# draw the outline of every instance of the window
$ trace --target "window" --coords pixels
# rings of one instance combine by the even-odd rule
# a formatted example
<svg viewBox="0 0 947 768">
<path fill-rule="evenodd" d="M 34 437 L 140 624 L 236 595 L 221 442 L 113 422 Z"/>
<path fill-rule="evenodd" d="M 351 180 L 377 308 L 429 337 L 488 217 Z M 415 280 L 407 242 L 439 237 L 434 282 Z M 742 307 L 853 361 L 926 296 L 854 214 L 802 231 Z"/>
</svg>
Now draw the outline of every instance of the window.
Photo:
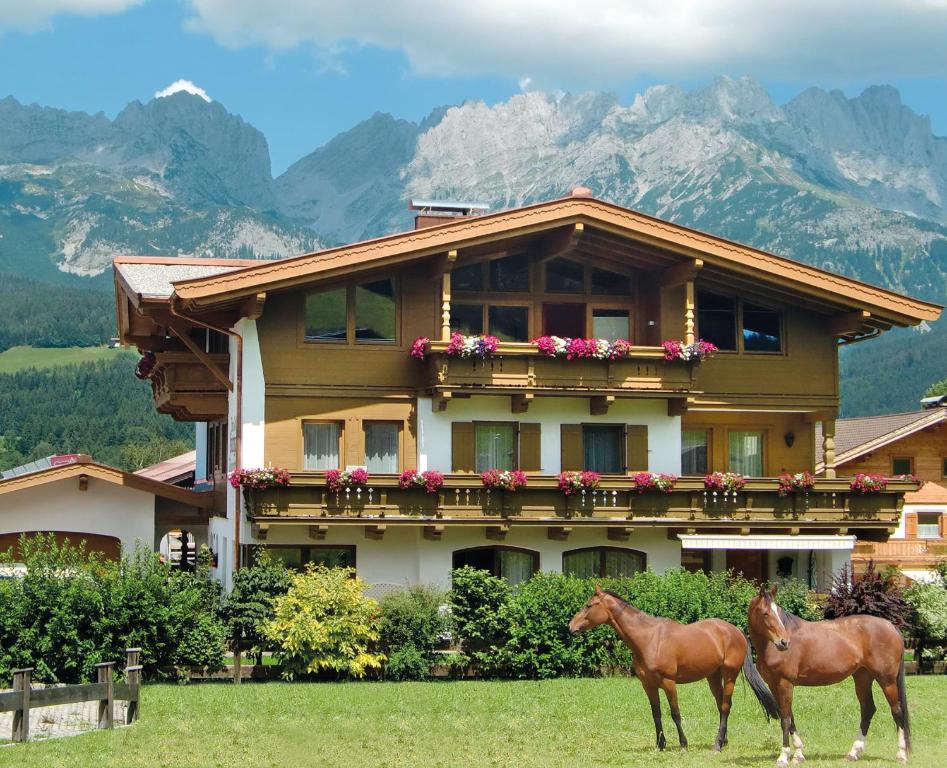
<svg viewBox="0 0 947 768">
<path fill-rule="evenodd" d="M 206 424 L 207 441 L 205 470 L 207 478 L 213 478 L 218 475 L 226 473 L 228 466 L 228 431 L 227 422 L 216 422 Z"/>
<path fill-rule="evenodd" d="M 484 308 L 482 304 L 454 304 L 451 308 L 451 314 L 450 318 L 452 331 L 467 335 L 479 335 L 483 333 L 483 312 Z"/>
<path fill-rule="evenodd" d="M 529 263 L 527 255 L 519 254 L 493 260 L 489 262 L 490 284 L 490 290 L 501 292 L 529 291 Z"/>
<path fill-rule="evenodd" d="M 593 308 L 592 313 L 592 337 L 614 341 L 620 339 L 628 339 L 630 335 L 629 314 L 628 310 L 621 309 Z"/>
<path fill-rule="evenodd" d="M 494 576 L 506 579 L 512 586 L 525 581 L 538 571 L 539 563 L 539 555 L 536 551 L 506 547 L 493 547 L 487 546 L 454 551 L 452 559 L 452 566 L 455 570 L 466 566 L 490 572 Z"/>
<path fill-rule="evenodd" d="M 365 424 L 365 461 L 366 469 L 371 473 L 398 473 L 400 465 L 399 458 L 400 428 L 399 423 L 370 422 Z"/>
<path fill-rule="evenodd" d="M 896 476 L 901 475 L 909 475 L 914 474 L 914 461 L 913 457 L 892 457 L 892 475 Z"/>
<path fill-rule="evenodd" d="M 591 273 L 591 293 L 595 295 L 618 295 L 625 296 L 630 295 L 630 280 L 627 276 L 604 269 L 592 267 L 590 271 Z"/>
<path fill-rule="evenodd" d="M 644 570 L 646 565 L 646 558 L 644 554 L 635 550 L 613 547 L 596 547 L 569 551 L 563 553 L 562 567 L 563 573 L 581 578 L 603 577 L 620 577 L 631 576 Z"/>
<path fill-rule="evenodd" d="M 340 425 L 336 423 L 306 423 L 304 427 L 304 465 L 306 469 L 323 470 L 340 468 L 340 442 L 341 432 Z"/>
<path fill-rule="evenodd" d="M 735 303 L 733 299 L 705 292 L 699 292 L 697 299 L 698 329 L 700 337 L 704 340 L 712 343 L 721 350 L 736 350 L 736 318 Z"/>
<path fill-rule="evenodd" d="M 781 348 L 781 319 L 778 311 L 744 302 L 743 307 L 743 348 L 745 352 L 779 352 Z"/>
<path fill-rule="evenodd" d="M 308 563 L 320 564 L 332 568 L 338 567 L 355 568 L 355 561 L 356 546 L 350 545 L 275 546 L 253 546 L 252 553 L 254 560 L 260 552 L 265 550 L 272 560 L 282 563 L 285 567 L 295 570 L 300 570 Z"/>
<path fill-rule="evenodd" d="M 355 337 L 356 341 L 391 342 L 396 341 L 396 305 L 394 284 L 390 278 L 378 281 L 357 285 L 355 289 Z"/>
<path fill-rule="evenodd" d="M 546 281 L 545 286 L 547 292 L 574 293 L 585 293 L 584 274 L 584 266 L 577 262 L 561 258 L 555 258 L 546 263 Z"/>
<path fill-rule="evenodd" d="M 682 443 L 681 470 L 683 475 L 703 475 L 708 472 L 709 442 L 708 429 L 695 429 L 691 430 L 685 429 L 682 433 Z"/>
<path fill-rule="evenodd" d="M 584 467 L 588 470 L 603 473 L 620 473 L 624 471 L 622 456 L 623 430 L 621 426 L 584 425 L 582 429 L 583 441 Z"/>
<path fill-rule="evenodd" d="M 475 449 L 475 471 L 479 473 L 492 469 L 511 470 L 516 469 L 516 431 L 514 423 L 478 423 L 474 425 Z"/>
<path fill-rule="evenodd" d="M 942 476 L 947 479 L 947 458 L 944 458 L 942 464 L 943 462 L 942 471 Z"/>
<path fill-rule="evenodd" d="M 347 318 L 346 299 L 347 291 L 345 287 L 341 287 L 306 295 L 305 308 L 305 340 L 310 341 L 347 341 Z"/>
<path fill-rule="evenodd" d="M 482 264 L 479 263 L 453 269 L 451 273 L 451 289 L 455 291 L 481 291 L 483 288 L 483 273 Z"/>
<path fill-rule="evenodd" d="M 763 439 L 764 433 L 760 431 L 729 431 L 729 471 L 746 476 L 758 477 L 763 475 Z"/>
<path fill-rule="evenodd" d="M 529 340 L 528 326 L 529 314 L 528 306 L 501 306 L 489 306 L 488 311 L 488 326 L 490 334 L 497 337 L 500 341 L 513 342 L 524 342 Z"/>
<path fill-rule="evenodd" d="M 917 536 L 924 539 L 935 538 L 940 538 L 940 522 L 941 512 L 930 512 L 918 511 L 917 516 Z"/>
</svg>

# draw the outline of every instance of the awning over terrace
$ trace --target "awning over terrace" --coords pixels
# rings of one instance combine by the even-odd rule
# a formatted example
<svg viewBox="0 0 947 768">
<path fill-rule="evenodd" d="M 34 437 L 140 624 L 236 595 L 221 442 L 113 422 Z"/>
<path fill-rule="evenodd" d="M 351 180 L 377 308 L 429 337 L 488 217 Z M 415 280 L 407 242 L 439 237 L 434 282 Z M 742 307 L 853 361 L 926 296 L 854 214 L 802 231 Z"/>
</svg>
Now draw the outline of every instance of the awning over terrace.
<svg viewBox="0 0 947 768">
<path fill-rule="evenodd" d="M 720 550 L 817 550 L 823 551 L 834 550 L 853 550 L 856 537 L 851 535 L 789 535 L 769 534 L 747 535 L 707 534 L 678 534 L 683 549 Z"/>
</svg>

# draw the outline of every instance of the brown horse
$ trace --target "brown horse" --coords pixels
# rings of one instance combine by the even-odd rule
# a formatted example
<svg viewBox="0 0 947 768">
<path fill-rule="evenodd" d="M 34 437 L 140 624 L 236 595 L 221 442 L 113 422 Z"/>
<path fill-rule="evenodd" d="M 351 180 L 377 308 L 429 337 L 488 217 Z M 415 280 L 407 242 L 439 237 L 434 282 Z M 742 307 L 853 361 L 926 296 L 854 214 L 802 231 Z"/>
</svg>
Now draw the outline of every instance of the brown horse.
<svg viewBox="0 0 947 768">
<path fill-rule="evenodd" d="M 652 616 L 634 607 L 613 592 L 603 591 L 597 586 L 594 595 L 569 623 L 569 632 L 574 634 L 608 623 L 633 653 L 633 668 L 648 697 L 655 725 L 658 748 L 664 750 L 666 743 L 661 721 L 659 689 L 664 689 L 682 749 L 687 749 L 687 741 L 682 728 L 676 688 L 676 683 L 688 683 L 706 679 L 717 703 L 720 719 L 714 750 L 718 751 L 727 744 L 727 724 L 735 682 L 742 668 L 751 687 L 769 717 L 778 717 L 776 703 L 753 664 L 747 641 L 740 630 L 723 620 L 709 619 L 683 625 L 671 620 Z"/>
<path fill-rule="evenodd" d="M 792 708 L 794 685 L 811 686 L 833 685 L 852 675 L 861 710 L 860 730 L 846 759 L 857 760 L 864 751 L 868 729 L 875 710 L 871 689 L 873 681 L 877 681 L 889 704 L 898 732 L 898 761 L 905 763 L 910 749 L 910 730 L 904 678 L 903 640 L 899 631 L 888 620 L 866 615 L 849 616 L 833 620 L 808 622 L 785 611 L 776 604 L 777 587 L 767 593 L 763 587 L 750 603 L 748 616 L 750 636 L 757 653 L 759 670 L 777 699 L 783 734 L 783 746 L 777 765 L 787 765 L 791 751 L 790 736 L 794 747 L 793 762 L 803 762 L 803 744 L 796 729 Z"/>
</svg>

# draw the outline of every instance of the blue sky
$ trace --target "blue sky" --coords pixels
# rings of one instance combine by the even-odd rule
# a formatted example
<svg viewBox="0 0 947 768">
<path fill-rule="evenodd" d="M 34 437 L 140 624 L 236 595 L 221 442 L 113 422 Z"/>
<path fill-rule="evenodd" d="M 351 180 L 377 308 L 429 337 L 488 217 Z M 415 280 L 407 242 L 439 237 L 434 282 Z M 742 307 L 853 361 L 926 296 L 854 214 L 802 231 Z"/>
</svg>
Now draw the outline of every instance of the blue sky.
<svg viewBox="0 0 947 768">
<path fill-rule="evenodd" d="M 587 0 L 582 4 L 552 0 L 485 0 L 472 4 L 442 4 L 440 14 L 420 0 L 349 0 L 345 4 L 326 0 L 50 0 L 30 6 L 20 0 L 0 0 L 0 96 L 13 95 L 21 101 L 114 115 L 132 99 L 146 100 L 175 80 L 188 79 L 261 130 L 270 142 L 274 173 L 377 110 L 418 121 L 437 106 L 470 100 L 501 101 L 525 88 L 614 91 L 625 104 L 650 84 L 669 82 L 695 88 L 719 74 L 756 76 L 780 104 L 811 84 L 855 95 L 869 84 L 888 83 L 900 88 L 905 104 L 931 117 L 935 134 L 947 135 L 947 5 L 938 0 L 841 2 L 798 0 L 791 15 L 759 14 L 751 0 L 720 0 L 713 16 L 674 16 L 676 1 L 628 3 L 624 0 Z M 675 36 L 654 33 L 674 26 Z"/>
</svg>

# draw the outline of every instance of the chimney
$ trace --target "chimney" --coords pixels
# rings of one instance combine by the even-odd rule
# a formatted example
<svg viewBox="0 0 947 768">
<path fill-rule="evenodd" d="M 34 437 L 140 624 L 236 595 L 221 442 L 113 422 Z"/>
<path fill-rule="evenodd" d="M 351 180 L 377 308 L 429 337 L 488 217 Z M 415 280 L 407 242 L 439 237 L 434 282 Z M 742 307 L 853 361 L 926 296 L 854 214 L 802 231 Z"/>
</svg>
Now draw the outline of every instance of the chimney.
<svg viewBox="0 0 947 768">
<path fill-rule="evenodd" d="M 411 199 L 409 209 L 417 212 L 415 216 L 415 230 L 445 223 L 453 220 L 480 215 L 489 210 L 489 205 L 484 203 L 449 201 L 419 200 Z"/>
</svg>

